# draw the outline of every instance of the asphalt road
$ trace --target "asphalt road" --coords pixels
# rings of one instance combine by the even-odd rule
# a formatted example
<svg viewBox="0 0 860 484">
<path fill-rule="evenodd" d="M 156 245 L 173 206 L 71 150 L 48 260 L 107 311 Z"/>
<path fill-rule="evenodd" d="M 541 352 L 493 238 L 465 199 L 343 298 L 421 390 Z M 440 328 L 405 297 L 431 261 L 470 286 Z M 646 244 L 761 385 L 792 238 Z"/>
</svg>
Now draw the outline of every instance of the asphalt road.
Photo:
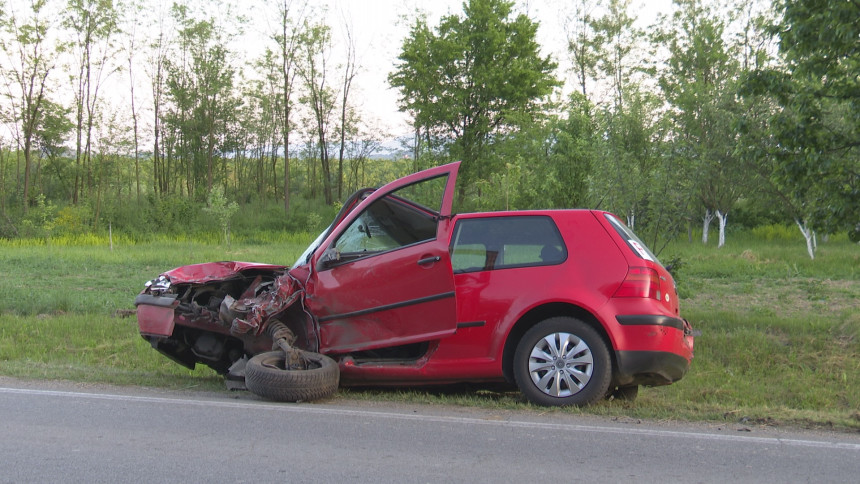
<svg viewBox="0 0 860 484">
<path fill-rule="evenodd" d="M 860 434 L 787 431 L 737 425 L 730 426 L 654 424 L 567 415 L 502 412 L 434 406 L 378 404 L 336 400 L 320 404 L 280 404 L 264 402 L 247 393 L 214 394 L 108 387 L 91 387 L 0 379 L 0 483 L 46 482 L 85 483 L 148 482 L 365 482 L 369 483 L 456 482 L 619 482 L 855 482 L 860 472 Z"/>
</svg>

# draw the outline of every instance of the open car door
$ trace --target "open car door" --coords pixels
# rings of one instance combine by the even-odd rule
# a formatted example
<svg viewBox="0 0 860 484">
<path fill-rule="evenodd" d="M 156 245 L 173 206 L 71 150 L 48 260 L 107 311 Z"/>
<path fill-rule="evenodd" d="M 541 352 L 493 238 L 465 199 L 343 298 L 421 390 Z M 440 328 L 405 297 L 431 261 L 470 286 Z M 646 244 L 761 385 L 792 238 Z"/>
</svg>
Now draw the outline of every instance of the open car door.
<svg viewBox="0 0 860 484">
<path fill-rule="evenodd" d="M 318 323 L 320 352 L 339 353 L 402 345 L 441 338 L 456 331 L 456 307 L 453 276 L 447 244 L 458 162 L 420 172 L 389 183 L 368 196 L 337 224 L 322 243 L 310 262 L 310 272 L 306 285 L 306 305 Z"/>
</svg>

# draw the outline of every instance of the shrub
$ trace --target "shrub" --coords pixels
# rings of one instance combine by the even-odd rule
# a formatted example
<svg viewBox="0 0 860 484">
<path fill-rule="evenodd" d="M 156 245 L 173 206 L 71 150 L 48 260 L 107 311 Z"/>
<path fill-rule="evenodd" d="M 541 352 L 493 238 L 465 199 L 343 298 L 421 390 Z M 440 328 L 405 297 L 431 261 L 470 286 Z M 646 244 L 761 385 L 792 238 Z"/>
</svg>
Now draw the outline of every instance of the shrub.
<svg viewBox="0 0 860 484">
<path fill-rule="evenodd" d="M 82 234 L 89 228 L 88 225 L 91 214 L 87 208 L 82 206 L 67 205 L 59 210 L 54 221 L 56 232 L 63 235 L 71 235 Z"/>
</svg>

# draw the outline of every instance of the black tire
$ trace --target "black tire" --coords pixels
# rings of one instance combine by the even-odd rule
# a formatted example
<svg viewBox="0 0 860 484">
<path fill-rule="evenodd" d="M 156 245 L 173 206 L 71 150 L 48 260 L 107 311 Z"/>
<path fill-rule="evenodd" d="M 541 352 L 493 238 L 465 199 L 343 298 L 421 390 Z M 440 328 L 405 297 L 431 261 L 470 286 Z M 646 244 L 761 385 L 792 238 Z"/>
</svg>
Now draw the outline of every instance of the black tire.
<svg viewBox="0 0 860 484">
<path fill-rule="evenodd" d="M 517 385 L 526 398 L 533 403 L 544 406 L 589 405 L 603 398 L 607 393 L 611 377 L 611 361 L 607 344 L 594 328 L 577 319 L 569 317 L 554 317 L 539 323 L 526 332 L 518 343 L 514 358 L 514 374 Z"/>
<path fill-rule="evenodd" d="M 609 400 L 615 400 L 632 402 L 637 398 L 639 391 L 639 385 L 631 385 L 629 386 L 623 386 L 614 388 L 609 391 L 606 397 Z"/>
<path fill-rule="evenodd" d="M 281 351 L 273 351 L 258 354 L 248 361 L 245 371 L 245 384 L 248 390 L 257 395 L 269 400 L 290 402 L 315 400 L 329 397 L 337 391 L 339 383 L 339 369 L 335 361 L 322 354 L 310 352 L 302 352 L 303 356 L 307 361 L 309 368 L 305 370 L 293 370 L 285 369 L 285 354 Z"/>
</svg>

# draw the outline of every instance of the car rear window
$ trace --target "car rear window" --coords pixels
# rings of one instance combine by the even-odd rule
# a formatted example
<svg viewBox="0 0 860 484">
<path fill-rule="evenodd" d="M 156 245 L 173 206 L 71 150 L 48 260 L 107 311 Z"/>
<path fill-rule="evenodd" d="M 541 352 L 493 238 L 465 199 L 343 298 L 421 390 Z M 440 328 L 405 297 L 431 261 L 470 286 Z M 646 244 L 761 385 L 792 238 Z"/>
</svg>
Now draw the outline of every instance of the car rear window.
<svg viewBox="0 0 860 484">
<path fill-rule="evenodd" d="M 562 238 L 553 220 L 547 216 L 503 216 L 471 219 L 461 219 L 457 223 L 451 245 L 452 265 L 454 272 L 468 272 L 560 264 L 567 259 L 567 251 Z"/>
<path fill-rule="evenodd" d="M 626 243 L 632 252 L 642 259 L 653 261 L 659 264 L 660 263 L 656 256 L 649 249 L 635 234 L 632 230 L 631 230 L 613 215 L 608 213 L 604 214 L 606 218 L 621 237 Z"/>
</svg>

